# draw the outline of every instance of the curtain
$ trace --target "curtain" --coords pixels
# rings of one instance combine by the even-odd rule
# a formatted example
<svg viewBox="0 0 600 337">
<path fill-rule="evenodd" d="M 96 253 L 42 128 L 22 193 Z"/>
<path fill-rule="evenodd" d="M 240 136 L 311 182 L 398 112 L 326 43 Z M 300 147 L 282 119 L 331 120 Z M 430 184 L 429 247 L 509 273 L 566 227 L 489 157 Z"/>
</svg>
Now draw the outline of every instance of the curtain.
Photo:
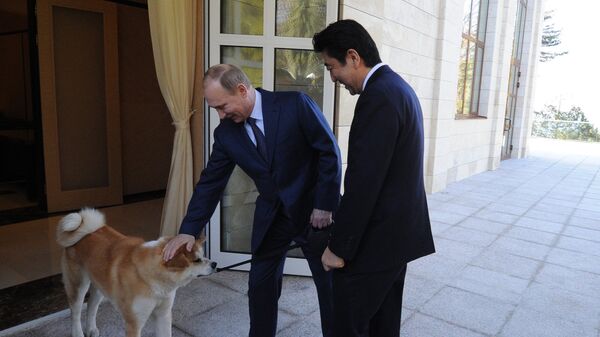
<svg viewBox="0 0 600 337">
<path fill-rule="evenodd" d="M 171 115 L 175 129 L 170 171 L 161 219 L 161 236 L 169 236 L 176 235 L 187 209 L 187 205 L 192 194 L 194 185 L 193 176 L 193 160 L 190 127 L 190 118 L 193 112 L 192 104 L 195 74 L 196 52 L 196 33 L 198 17 L 197 0 L 179 0 L 175 1 L 155 0 L 148 0 L 148 8 L 152 45 L 156 71 L 160 89 Z"/>
</svg>

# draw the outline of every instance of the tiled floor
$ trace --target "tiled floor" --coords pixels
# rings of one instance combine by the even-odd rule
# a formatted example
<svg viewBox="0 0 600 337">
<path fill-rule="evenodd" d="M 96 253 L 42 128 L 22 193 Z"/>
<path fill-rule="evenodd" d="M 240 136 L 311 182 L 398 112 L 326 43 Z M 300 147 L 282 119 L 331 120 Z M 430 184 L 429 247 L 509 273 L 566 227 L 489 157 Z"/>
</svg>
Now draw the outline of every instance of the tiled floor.
<svg viewBox="0 0 600 337">
<path fill-rule="evenodd" d="M 0 289 L 60 273 L 60 248 L 55 241 L 55 228 L 61 216 L 0 226 Z M 146 239 L 155 239 L 158 235 L 159 231 L 162 206 L 163 199 L 157 199 L 119 206 L 103 208 L 102 210 L 106 215 L 107 222 L 118 230 L 128 235 L 142 236 Z"/>
<path fill-rule="evenodd" d="M 405 289 L 401 335 L 405 337 L 600 337 L 600 179 L 600 144 L 583 144 L 533 140 L 531 156 L 527 159 L 503 161 L 498 170 L 477 175 L 449 186 L 446 190 L 429 196 L 437 253 L 409 264 Z M 200 279 L 179 290 L 173 311 L 173 335 L 179 337 L 184 336 L 221 337 L 246 335 L 248 328 L 247 299 L 246 294 L 247 274 L 242 272 L 224 272 Z M 320 336 L 316 296 L 311 278 L 286 277 L 280 304 L 278 337 Z M 11 330 L 0 331 L 0 337 L 61 336 L 69 334 L 68 310 Z M 122 322 L 110 305 L 106 303 L 101 306 L 98 325 L 103 336 L 121 335 L 123 330 Z M 152 336 L 150 323 L 143 336 Z"/>
</svg>

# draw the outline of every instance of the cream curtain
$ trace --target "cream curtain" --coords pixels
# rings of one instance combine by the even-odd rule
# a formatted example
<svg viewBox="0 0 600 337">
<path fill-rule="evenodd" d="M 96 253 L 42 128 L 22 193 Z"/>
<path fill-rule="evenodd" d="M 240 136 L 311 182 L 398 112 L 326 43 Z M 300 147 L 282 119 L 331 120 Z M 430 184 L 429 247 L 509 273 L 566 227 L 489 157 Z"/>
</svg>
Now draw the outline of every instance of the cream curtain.
<svg viewBox="0 0 600 337">
<path fill-rule="evenodd" d="M 161 223 L 161 235 L 176 235 L 187 208 L 187 204 L 193 191 L 193 160 L 190 127 L 190 118 L 192 114 L 192 103 L 195 73 L 197 13 L 197 0 L 148 0 L 148 8 L 152 45 L 156 71 L 160 88 L 173 120 L 175 131 L 170 171 L 162 214 Z"/>
</svg>

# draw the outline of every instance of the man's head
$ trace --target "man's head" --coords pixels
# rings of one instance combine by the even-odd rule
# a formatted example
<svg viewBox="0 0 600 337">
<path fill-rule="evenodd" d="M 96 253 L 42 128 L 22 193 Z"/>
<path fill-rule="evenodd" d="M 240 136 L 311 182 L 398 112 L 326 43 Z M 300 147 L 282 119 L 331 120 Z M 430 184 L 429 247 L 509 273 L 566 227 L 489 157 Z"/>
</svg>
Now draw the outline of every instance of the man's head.
<svg viewBox="0 0 600 337">
<path fill-rule="evenodd" d="M 219 64 L 209 68 L 204 75 L 203 85 L 205 98 L 209 106 L 217 110 L 220 119 L 228 118 L 237 123 L 243 122 L 251 115 L 255 100 L 255 93 L 250 81 L 243 71 L 235 66 L 228 64 Z"/>
<path fill-rule="evenodd" d="M 314 51 L 320 54 L 333 82 L 340 81 L 352 95 L 362 92 L 362 83 L 371 68 L 381 61 L 376 44 L 364 27 L 355 21 L 351 20 L 341 20 L 327 26 L 324 30 L 314 35 L 313 40 Z"/>
</svg>

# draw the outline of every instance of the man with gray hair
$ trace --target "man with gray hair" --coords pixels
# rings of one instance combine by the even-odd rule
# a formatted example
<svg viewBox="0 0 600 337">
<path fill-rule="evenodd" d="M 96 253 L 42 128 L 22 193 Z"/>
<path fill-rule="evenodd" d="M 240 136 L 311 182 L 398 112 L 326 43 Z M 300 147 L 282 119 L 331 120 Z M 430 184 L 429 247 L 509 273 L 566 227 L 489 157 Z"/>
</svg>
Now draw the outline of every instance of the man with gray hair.
<svg viewBox="0 0 600 337">
<path fill-rule="evenodd" d="M 165 260 L 172 258 L 177 250 L 184 245 L 189 249 L 214 212 L 232 172 L 236 164 L 253 179 L 259 192 L 256 202 L 251 241 L 252 257 L 265 257 L 252 262 L 249 277 L 249 291 L 250 337 L 276 336 L 278 301 L 281 291 L 283 270 L 287 248 L 292 241 L 299 242 L 311 270 L 318 294 L 323 335 L 331 337 L 332 312 L 331 273 L 324 270 L 320 260 L 327 243 L 328 228 L 332 221 L 332 213 L 338 207 L 341 178 L 341 162 L 339 149 L 333 134 L 318 106 L 305 94 L 298 92 L 270 92 L 259 88 L 254 89 L 247 77 L 240 69 L 232 65 L 222 64 L 209 68 L 204 77 L 204 95 L 209 106 L 217 110 L 221 121 L 215 130 L 213 150 L 192 196 L 178 235 L 167 244 L 163 255 Z"/>
</svg>

